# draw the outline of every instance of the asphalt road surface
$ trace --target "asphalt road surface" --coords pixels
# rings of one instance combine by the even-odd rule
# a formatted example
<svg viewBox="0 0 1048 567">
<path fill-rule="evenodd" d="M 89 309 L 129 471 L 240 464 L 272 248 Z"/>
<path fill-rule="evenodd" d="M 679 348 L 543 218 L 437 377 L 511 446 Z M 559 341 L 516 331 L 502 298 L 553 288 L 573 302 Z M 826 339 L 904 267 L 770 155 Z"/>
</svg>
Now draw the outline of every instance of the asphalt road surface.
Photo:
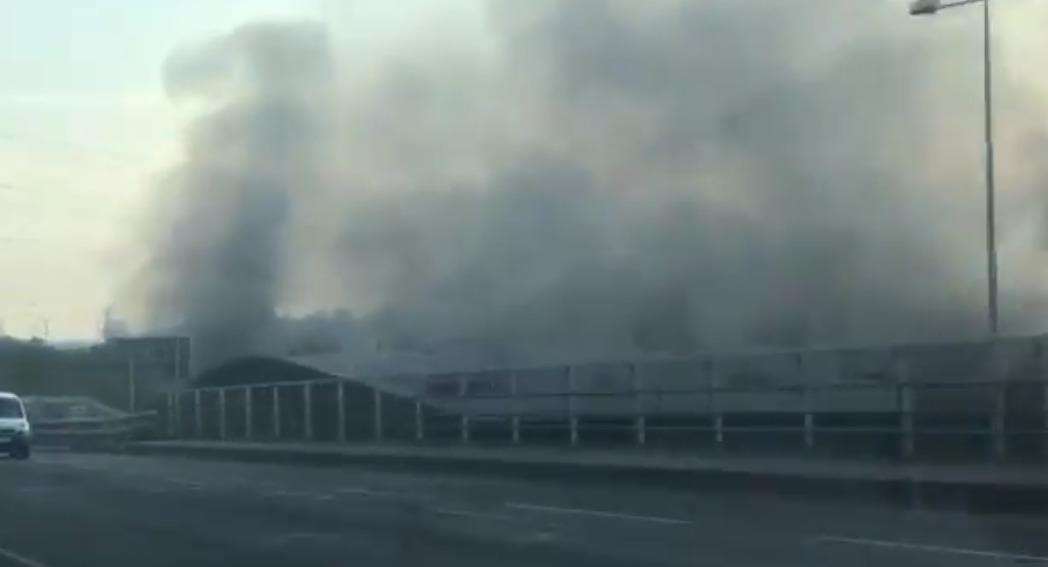
<svg viewBox="0 0 1048 567">
<path fill-rule="evenodd" d="M 346 467 L 314 467 L 191 460 L 177 458 L 38 452 L 28 463 L 0 459 L 0 566 L 247 565 L 579 566 L 702 565 L 727 566 L 888 566 L 1048 565 L 1048 516 L 972 515 L 961 512 L 932 512 L 850 502 L 709 491 L 701 487 L 664 489 L 613 482 L 535 480 Z"/>
</svg>

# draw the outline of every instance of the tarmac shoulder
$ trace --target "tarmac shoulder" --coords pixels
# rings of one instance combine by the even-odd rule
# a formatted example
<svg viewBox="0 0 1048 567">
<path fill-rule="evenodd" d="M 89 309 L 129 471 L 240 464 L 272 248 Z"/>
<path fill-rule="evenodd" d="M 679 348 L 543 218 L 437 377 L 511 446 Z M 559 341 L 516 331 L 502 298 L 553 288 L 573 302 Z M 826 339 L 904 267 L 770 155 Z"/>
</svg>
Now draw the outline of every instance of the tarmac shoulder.
<svg viewBox="0 0 1048 567">
<path fill-rule="evenodd" d="M 131 443 L 124 448 L 130 453 L 318 465 L 363 465 L 423 468 L 479 474 L 487 473 L 553 477 L 559 480 L 568 478 L 650 482 L 663 486 L 702 486 L 810 494 L 867 494 L 911 504 L 1014 511 L 1048 511 L 1048 467 L 1028 464 L 941 464 L 846 460 L 794 457 L 753 457 L 722 455 L 668 453 L 656 450 L 537 447 L 434 446 L 401 444 L 362 444 L 249 442 L 230 442 L 203 440 L 167 440 Z"/>
</svg>

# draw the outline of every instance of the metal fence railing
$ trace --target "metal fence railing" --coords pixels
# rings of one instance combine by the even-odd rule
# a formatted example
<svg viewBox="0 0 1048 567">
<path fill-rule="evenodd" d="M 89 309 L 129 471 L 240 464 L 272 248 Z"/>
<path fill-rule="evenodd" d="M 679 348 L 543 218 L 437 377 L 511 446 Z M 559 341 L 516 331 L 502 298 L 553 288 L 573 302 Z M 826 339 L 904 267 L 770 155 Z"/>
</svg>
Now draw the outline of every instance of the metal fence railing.
<svg viewBox="0 0 1048 567">
<path fill-rule="evenodd" d="M 469 442 L 480 440 L 518 444 L 540 439 L 576 446 L 592 442 L 645 446 L 654 438 L 687 437 L 686 443 L 702 442 L 717 447 L 758 434 L 807 451 L 832 442 L 845 446 L 866 435 L 890 444 L 892 453 L 905 458 L 914 457 L 922 446 L 927 449 L 948 445 L 947 439 L 967 439 L 967 452 L 979 445 L 993 458 L 1006 458 L 1013 452 L 1048 457 L 1048 380 L 792 384 L 753 386 L 707 384 L 694 388 L 571 389 L 567 391 L 522 391 L 514 378 L 507 391 L 472 392 L 464 380 L 457 391 L 410 397 L 391 394 L 349 380 L 329 379 L 303 382 L 281 382 L 190 389 L 168 396 L 166 416 L 168 436 L 223 439 L 296 439 L 305 441 L 400 440 L 419 441 L 439 439 Z"/>
<path fill-rule="evenodd" d="M 35 440 L 44 444 L 73 444 L 115 442 L 126 439 L 153 434 L 159 417 L 156 411 L 129 413 L 113 408 L 86 396 L 27 396 L 24 400 Z"/>
</svg>

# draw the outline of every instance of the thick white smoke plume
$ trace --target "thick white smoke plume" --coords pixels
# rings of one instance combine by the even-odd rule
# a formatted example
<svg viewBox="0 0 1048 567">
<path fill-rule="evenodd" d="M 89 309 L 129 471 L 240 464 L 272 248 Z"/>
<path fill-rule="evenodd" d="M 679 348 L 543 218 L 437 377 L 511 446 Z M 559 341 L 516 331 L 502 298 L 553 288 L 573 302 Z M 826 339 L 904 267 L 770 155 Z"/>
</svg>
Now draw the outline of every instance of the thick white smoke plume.
<svg viewBox="0 0 1048 567">
<path fill-rule="evenodd" d="M 303 339 L 330 333 L 359 353 L 394 350 L 433 355 L 470 351 L 476 364 L 501 364 L 761 346 L 790 346 L 957 338 L 980 335 L 985 329 L 980 72 L 976 20 L 914 25 L 898 3 L 827 0 L 787 3 L 748 0 L 638 2 L 572 1 L 488 4 L 482 38 L 472 45 L 437 29 L 423 30 L 394 49 L 347 53 L 335 29 L 312 23 L 260 23 L 174 54 L 164 67 L 171 98 L 199 106 L 200 115 L 186 135 L 186 156 L 160 187 L 153 233 L 154 258 L 139 282 L 150 326 L 181 326 L 192 334 L 205 365 L 242 352 L 285 352 Z M 1041 330 L 1045 308 L 1042 272 L 1046 130 L 1039 86 L 1013 71 L 1000 77 L 1000 160 L 1003 317 L 1009 332 Z M 293 322 L 291 315 L 337 307 L 351 312 Z"/>
</svg>

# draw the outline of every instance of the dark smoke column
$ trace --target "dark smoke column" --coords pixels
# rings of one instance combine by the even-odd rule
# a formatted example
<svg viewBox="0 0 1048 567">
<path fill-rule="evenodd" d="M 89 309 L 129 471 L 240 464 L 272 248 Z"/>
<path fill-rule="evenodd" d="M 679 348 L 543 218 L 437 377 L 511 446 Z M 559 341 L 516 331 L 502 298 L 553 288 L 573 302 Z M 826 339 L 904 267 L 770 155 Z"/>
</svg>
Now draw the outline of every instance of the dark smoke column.
<svg viewBox="0 0 1048 567">
<path fill-rule="evenodd" d="M 307 24 L 264 24 L 244 27 L 204 45 L 176 52 L 165 64 L 165 79 L 168 92 L 174 100 L 201 104 L 208 110 L 192 124 L 186 138 L 185 162 L 169 173 L 162 186 L 152 259 L 148 275 L 150 308 L 154 326 L 173 326 L 192 336 L 200 367 L 211 366 L 227 357 L 265 350 L 274 339 L 276 316 L 286 255 L 286 233 L 295 192 L 310 190 L 315 181 L 316 149 L 322 145 L 317 110 L 330 74 L 330 57 L 323 27 Z"/>
</svg>

